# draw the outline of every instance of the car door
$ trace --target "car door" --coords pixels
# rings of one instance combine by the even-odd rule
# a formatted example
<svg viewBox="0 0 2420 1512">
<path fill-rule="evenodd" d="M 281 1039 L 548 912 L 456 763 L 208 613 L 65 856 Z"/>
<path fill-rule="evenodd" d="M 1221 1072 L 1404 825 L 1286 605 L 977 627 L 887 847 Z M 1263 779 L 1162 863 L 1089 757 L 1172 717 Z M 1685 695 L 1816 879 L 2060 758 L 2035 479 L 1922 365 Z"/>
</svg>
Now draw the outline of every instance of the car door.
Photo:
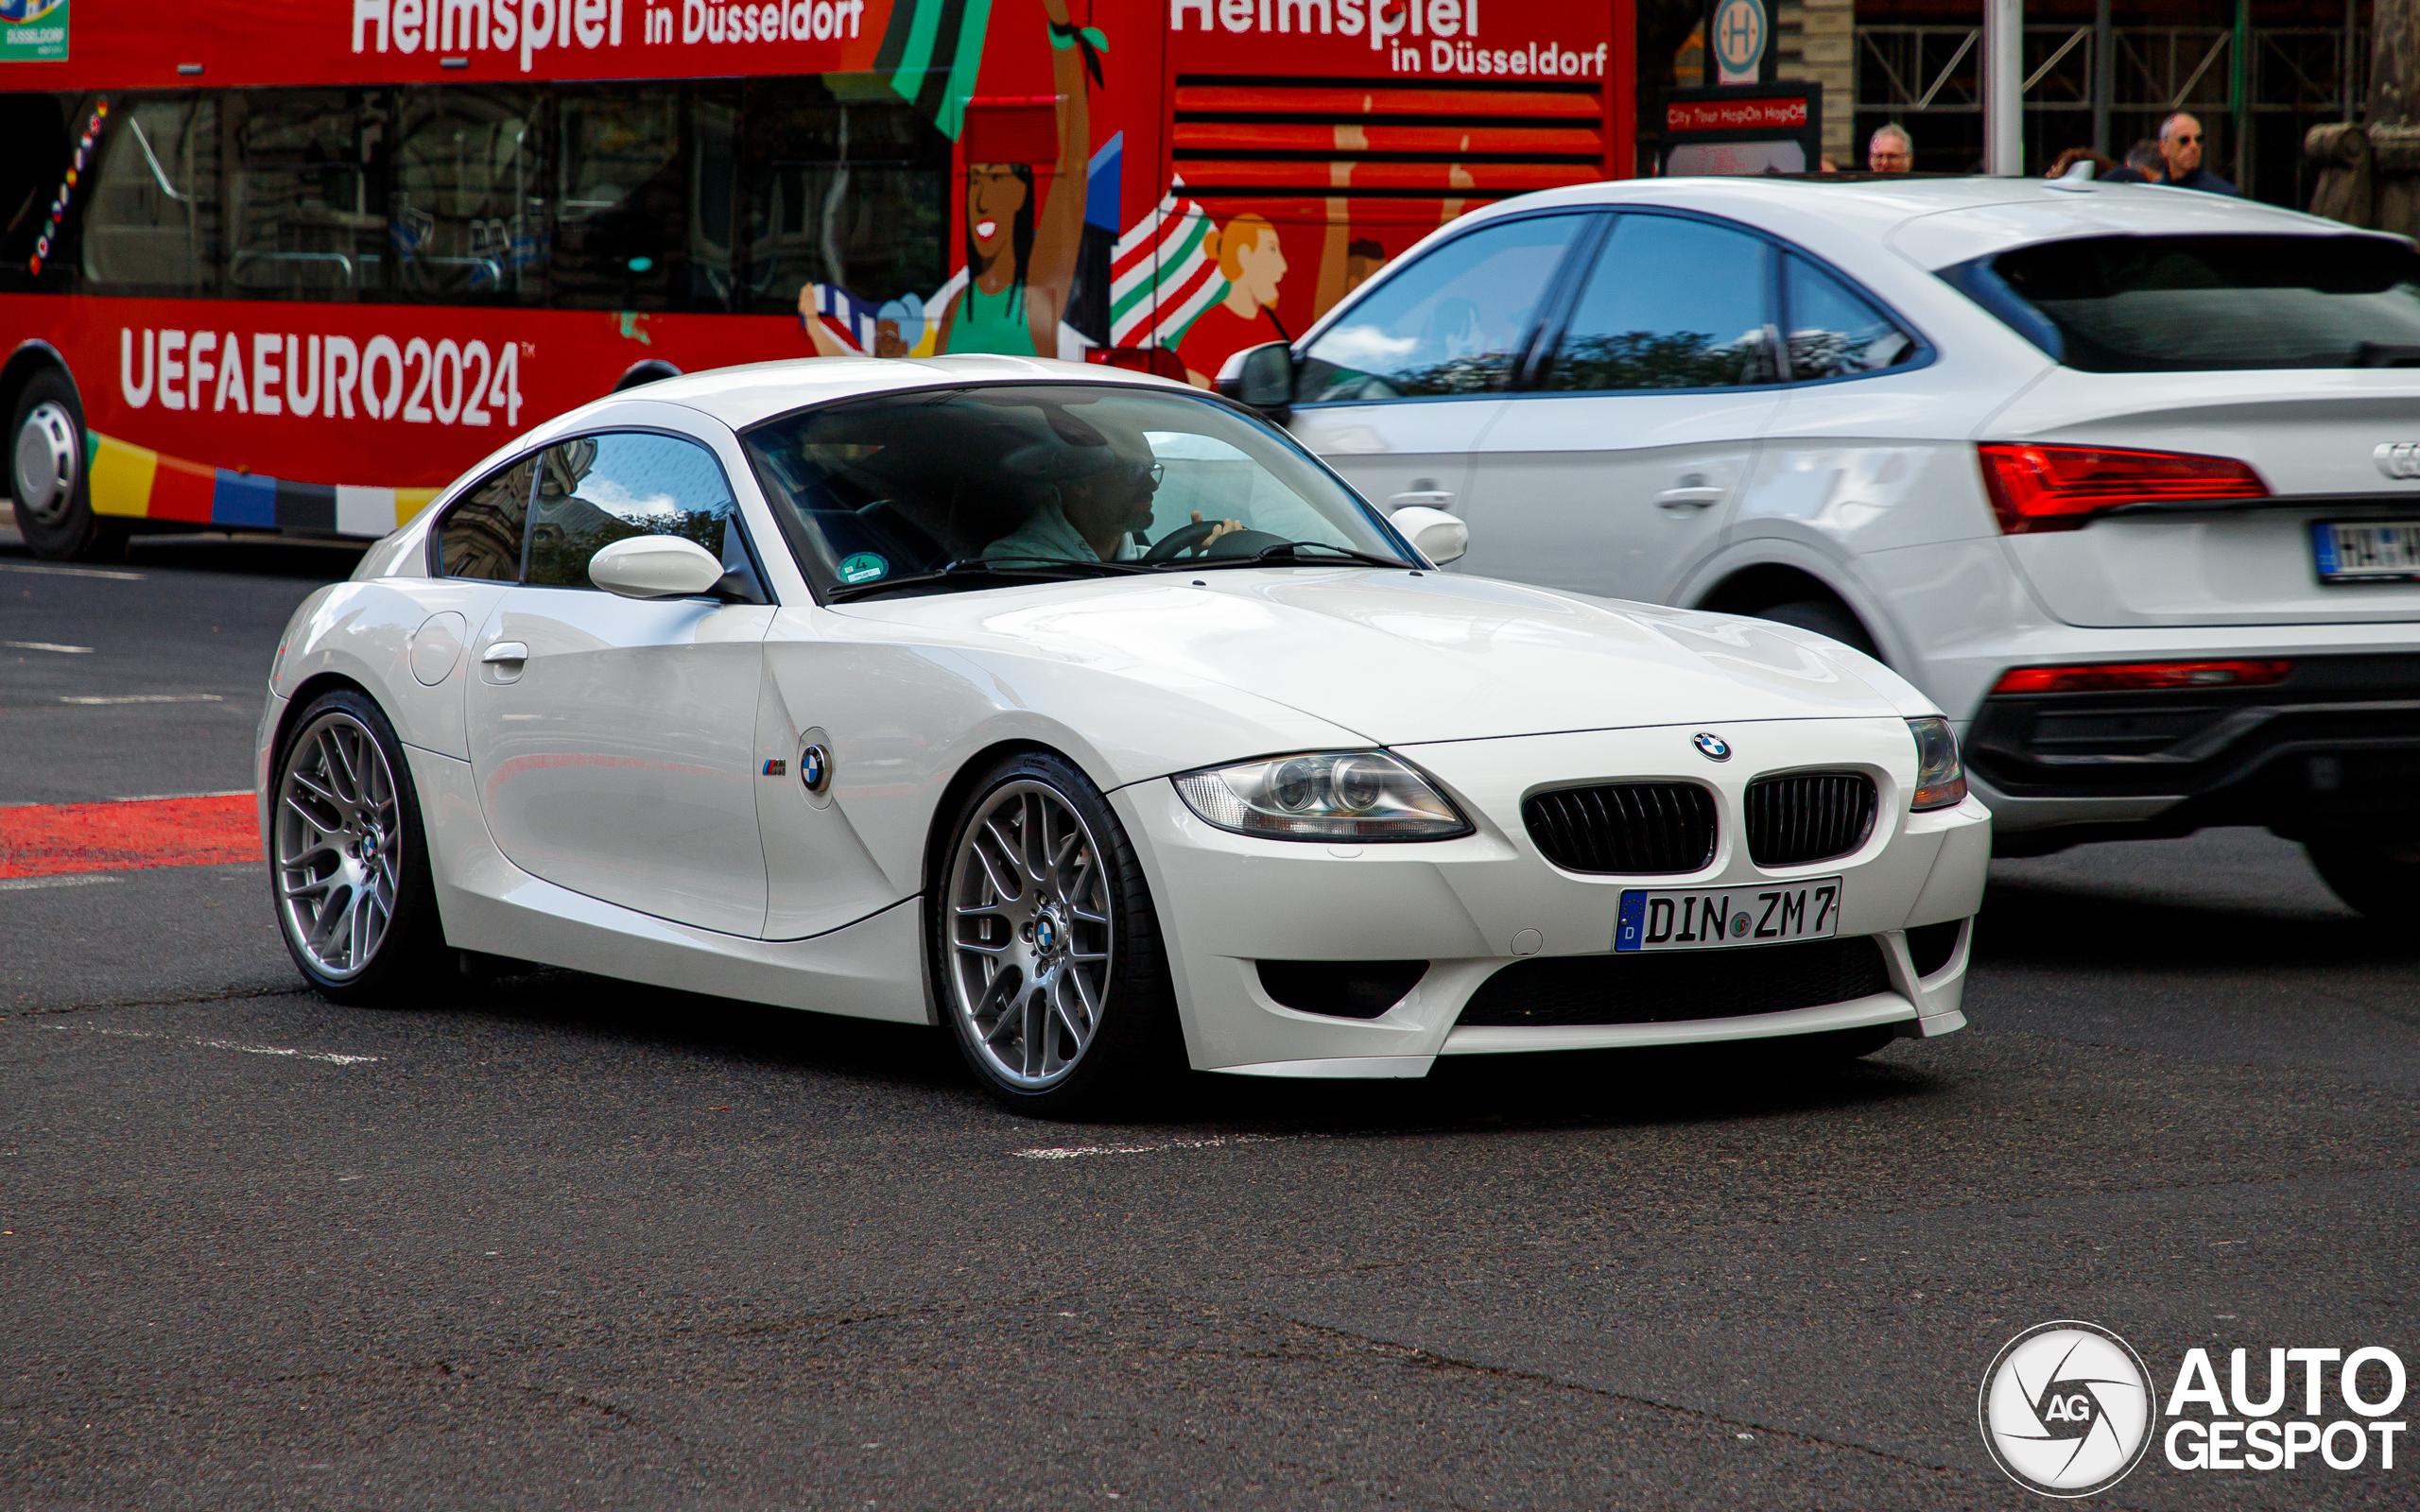
<svg viewBox="0 0 2420 1512">
<path fill-rule="evenodd" d="M 731 490 L 714 453 L 689 438 L 634 429 L 578 437 L 544 449 L 522 541 L 520 584 L 507 592 L 475 638 L 467 702 L 472 767 L 490 829 L 503 853 L 522 868 L 574 891 L 661 918 L 732 935 L 761 934 L 768 890 L 756 810 L 755 741 L 763 639 L 773 612 L 769 605 L 702 597 L 640 601 L 602 592 L 588 581 L 588 559 L 612 541 L 648 533 L 683 536 L 724 557 L 736 597 L 761 599 Z"/>
<path fill-rule="evenodd" d="M 1975 574 L 1995 557 L 1972 546 L 1994 530 L 1978 499 L 1973 430 L 2010 392 L 2004 385 L 1963 384 L 1932 362 L 1933 352 L 1875 293 L 1796 249 L 1783 250 L 1782 301 L 1791 385 L 1760 443 L 1757 475 L 1739 504 L 1725 540 L 1726 561 L 1789 561 L 1817 572 L 1853 600 L 1866 629 L 1887 649 L 1892 647 L 1894 587 L 1934 606 L 1928 617 L 1955 622 L 1973 613 L 1978 594 L 1999 592 Z"/>
<path fill-rule="evenodd" d="M 1757 441 L 1778 404 L 1772 249 L 1759 234 L 1719 222 L 1675 215 L 1625 212 L 1616 218 L 1557 335 L 1477 443 L 1463 514 L 1471 544 L 1456 570 L 1623 598 L 1670 602 L 1694 566 L 1714 553 L 1755 464 Z"/>
<path fill-rule="evenodd" d="M 1504 389 L 1532 343 L 1537 318 L 1567 257 L 1595 223 L 1589 213 L 1568 212 L 1490 221 L 1431 249 L 1387 278 L 1313 338 L 1303 354 L 1291 422 L 1293 433 L 1384 510 L 1416 504 L 1455 510 L 1465 487 L 1473 447 L 1502 408 Z"/>
</svg>

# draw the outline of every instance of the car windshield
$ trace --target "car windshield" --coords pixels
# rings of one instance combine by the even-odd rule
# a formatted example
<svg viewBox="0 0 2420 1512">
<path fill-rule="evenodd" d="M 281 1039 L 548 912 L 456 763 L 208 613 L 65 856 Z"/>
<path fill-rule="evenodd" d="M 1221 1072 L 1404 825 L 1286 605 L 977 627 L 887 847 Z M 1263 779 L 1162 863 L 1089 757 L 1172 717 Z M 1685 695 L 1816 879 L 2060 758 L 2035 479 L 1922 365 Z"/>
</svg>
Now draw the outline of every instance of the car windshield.
<svg viewBox="0 0 2420 1512">
<path fill-rule="evenodd" d="M 2407 245 L 2372 235 L 2182 235 L 2090 237 L 2032 246 L 1945 270 L 1945 276 L 2069 368 L 2100 372 L 2420 366 L 2420 260 Z"/>
<path fill-rule="evenodd" d="M 993 586 L 1003 576 L 1086 575 L 1253 564 L 1328 565 L 1361 554 L 1411 566 L 1414 558 L 1363 501 L 1274 428 L 1216 401 L 1134 387 L 1060 383 L 922 389 L 843 402 L 781 417 L 751 428 L 742 439 L 801 565 L 823 595 L 858 596 L 896 583 L 903 592 Z"/>
</svg>

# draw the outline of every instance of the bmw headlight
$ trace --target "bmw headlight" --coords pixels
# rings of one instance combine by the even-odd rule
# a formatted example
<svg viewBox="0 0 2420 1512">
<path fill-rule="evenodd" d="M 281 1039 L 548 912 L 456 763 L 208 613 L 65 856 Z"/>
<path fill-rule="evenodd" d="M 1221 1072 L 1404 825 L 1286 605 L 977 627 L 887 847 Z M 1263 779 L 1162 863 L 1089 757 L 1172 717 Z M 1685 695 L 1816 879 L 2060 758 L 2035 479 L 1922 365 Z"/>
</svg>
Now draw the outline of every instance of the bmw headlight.
<svg viewBox="0 0 2420 1512">
<path fill-rule="evenodd" d="M 1272 838 L 1305 840 L 1429 840 L 1468 834 L 1473 828 L 1423 774 L 1388 753 L 1372 751 L 1296 755 L 1177 775 L 1174 784 L 1189 808 L 1206 823 L 1235 833 Z"/>
<path fill-rule="evenodd" d="M 1953 733 L 1947 720 L 1937 715 L 1908 720 L 1919 754 L 1918 775 L 1912 807 L 1917 812 L 1956 806 L 1966 797 L 1967 785 Z"/>
</svg>

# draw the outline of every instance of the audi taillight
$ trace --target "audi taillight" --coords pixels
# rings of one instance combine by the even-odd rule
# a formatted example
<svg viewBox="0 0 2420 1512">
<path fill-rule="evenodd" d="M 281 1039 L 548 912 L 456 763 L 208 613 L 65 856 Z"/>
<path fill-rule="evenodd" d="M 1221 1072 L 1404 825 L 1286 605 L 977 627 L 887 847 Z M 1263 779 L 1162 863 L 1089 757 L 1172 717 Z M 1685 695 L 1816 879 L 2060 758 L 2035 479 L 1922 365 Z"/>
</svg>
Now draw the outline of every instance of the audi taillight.
<svg viewBox="0 0 2420 1512">
<path fill-rule="evenodd" d="M 2270 491 L 2254 469 L 2236 459 L 2185 454 L 2119 449 L 1987 442 L 1979 446 L 1984 480 L 2002 532 L 2013 535 L 2078 529 L 2099 514 L 2123 507 L 2154 504 L 2177 505 L 2267 497 Z"/>
<path fill-rule="evenodd" d="M 2004 672 L 1992 690 L 1995 695 L 2126 691 L 2184 688 L 2211 689 L 2272 684 L 2282 680 L 2291 669 L 2290 662 L 2280 660 L 2231 660 L 2066 665 L 2016 668 Z"/>
</svg>

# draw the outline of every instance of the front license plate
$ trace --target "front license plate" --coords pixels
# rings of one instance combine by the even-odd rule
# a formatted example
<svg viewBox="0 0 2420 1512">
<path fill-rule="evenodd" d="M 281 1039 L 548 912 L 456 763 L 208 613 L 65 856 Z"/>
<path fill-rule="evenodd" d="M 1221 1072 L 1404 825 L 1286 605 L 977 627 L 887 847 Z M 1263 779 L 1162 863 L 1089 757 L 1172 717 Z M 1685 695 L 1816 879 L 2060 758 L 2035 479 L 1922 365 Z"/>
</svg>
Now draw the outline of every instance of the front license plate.
<svg viewBox="0 0 2420 1512">
<path fill-rule="evenodd" d="M 1836 936 L 1842 894 L 1841 878 L 1835 876 L 1785 885 L 1721 889 L 1626 889 L 1622 895 L 1615 936 L 1616 953 L 1722 948 L 1831 937 Z"/>
<path fill-rule="evenodd" d="M 2317 522 L 2311 526 L 2317 574 L 2322 582 L 2377 580 L 2403 580 L 2420 578 L 2420 522 L 2340 523 Z"/>
</svg>

